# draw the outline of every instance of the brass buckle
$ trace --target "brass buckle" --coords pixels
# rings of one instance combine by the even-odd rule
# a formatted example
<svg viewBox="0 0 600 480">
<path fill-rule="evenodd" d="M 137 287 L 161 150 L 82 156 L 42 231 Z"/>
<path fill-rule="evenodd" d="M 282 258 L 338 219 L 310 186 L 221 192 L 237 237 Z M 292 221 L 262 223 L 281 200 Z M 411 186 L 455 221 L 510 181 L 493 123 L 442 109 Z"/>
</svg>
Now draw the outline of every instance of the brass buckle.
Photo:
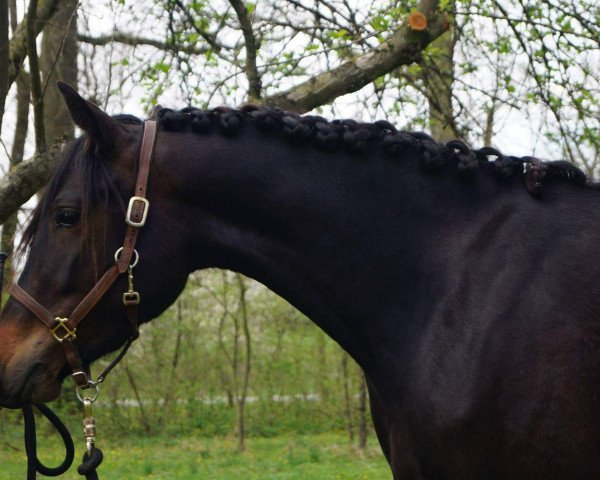
<svg viewBox="0 0 600 480">
<path fill-rule="evenodd" d="M 57 317 L 54 320 L 58 322 L 56 326 L 51 329 L 50 330 L 52 334 L 60 344 L 66 339 L 76 339 L 76 328 L 70 329 L 66 324 L 69 319 Z M 62 328 L 64 331 L 64 336 L 61 337 L 57 331 Z"/>
<path fill-rule="evenodd" d="M 140 296 L 138 292 L 132 291 L 130 292 L 125 292 L 123 295 L 123 302 L 125 306 L 135 305 L 139 305 L 140 303 Z"/>
<path fill-rule="evenodd" d="M 130 199 L 127 211 L 126 218 L 126 223 L 133 227 L 139 228 L 144 226 L 147 218 L 149 207 L 149 202 L 146 198 L 135 196 Z M 135 202 L 142 202 L 144 205 L 144 210 L 142 216 L 142 218 L 138 223 L 131 218 Z"/>
</svg>

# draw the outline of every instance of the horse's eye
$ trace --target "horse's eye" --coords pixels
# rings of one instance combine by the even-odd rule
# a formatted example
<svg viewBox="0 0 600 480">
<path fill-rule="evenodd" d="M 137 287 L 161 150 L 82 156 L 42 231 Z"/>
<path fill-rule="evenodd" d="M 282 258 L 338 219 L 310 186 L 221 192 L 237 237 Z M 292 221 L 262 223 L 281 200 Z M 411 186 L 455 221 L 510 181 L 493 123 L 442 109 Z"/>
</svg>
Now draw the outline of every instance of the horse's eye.
<svg viewBox="0 0 600 480">
<path fill-rule="evenodd" d="M 55 221 L 57 226 L 67 227 L 71 227 L 78 223 L 80 215 L 78 210 L 73 209 L 69 208 L 59 210 L 56 214 Z"/>
</svg>

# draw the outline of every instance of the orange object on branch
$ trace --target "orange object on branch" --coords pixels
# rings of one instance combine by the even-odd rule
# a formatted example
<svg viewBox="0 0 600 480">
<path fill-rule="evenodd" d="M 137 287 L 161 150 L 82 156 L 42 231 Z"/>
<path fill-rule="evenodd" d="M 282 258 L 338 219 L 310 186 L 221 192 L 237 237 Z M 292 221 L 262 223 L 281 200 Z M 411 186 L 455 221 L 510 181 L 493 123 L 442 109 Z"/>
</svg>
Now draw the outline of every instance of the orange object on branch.
<svg viewBox="0 0 600 480">
<path fill-rule="evenodd" d="M 427 18 L 423 13 L 419 12 L 414 12 L 409 15 L 408 20 L 408 24 L 411 29 L 419 31 L 425 30 L 427 27 Z"/>
</svg>

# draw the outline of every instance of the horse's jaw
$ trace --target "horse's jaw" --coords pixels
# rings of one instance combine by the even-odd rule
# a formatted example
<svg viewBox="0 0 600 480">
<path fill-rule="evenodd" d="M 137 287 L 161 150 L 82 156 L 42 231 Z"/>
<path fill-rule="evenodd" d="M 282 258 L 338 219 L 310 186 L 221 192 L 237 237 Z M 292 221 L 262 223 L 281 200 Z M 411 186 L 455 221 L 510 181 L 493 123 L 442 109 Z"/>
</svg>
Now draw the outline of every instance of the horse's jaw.
<svg viewBox="0 0 600 480">
<path fill-rule="evenodd" d="M 58 378 L 54 375 L 41 363 L 36 363 L 30 369 L 8 379 L 4 379 L 4 384 L 0 392 L 0 407 L 7 408 L 20 408 L 26 404 L 43 404 L 57 399 L 61 393 L 62 385 Z"/>
</svg>

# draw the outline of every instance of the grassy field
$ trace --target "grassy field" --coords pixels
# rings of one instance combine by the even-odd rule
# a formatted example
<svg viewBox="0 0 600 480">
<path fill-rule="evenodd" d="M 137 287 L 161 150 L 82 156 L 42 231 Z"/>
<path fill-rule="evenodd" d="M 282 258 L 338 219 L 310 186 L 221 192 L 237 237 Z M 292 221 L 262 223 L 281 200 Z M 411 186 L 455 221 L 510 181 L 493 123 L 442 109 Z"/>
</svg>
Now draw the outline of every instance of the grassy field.
<svg viewBox="0 0 600 480">
<path fill-rule="evenodd" d="M 327 433 L 326 434 L 295 436 L 281 436 L 270 438 L 250 438 L 247 442 L 247 450 L 242 455 L 235 453 L 235 437 L 200 438 L 124 437 L 117 443 L 99 445 L 105 453 L 105 460 L 98 472 L 103 479 L 143 479 L 154 480 L 197 479 L 240 480 L 391 480 L 391 474 L 378 446 L 372 444 L 363 455 L 347 443 L 347 438 L 343 434 Z M 12 480 L 25 478 L 26 462 L 24 452 L 0 447 L 0 480 Z M 52 440 L 41 445 L 41 459 L 51 464 L 58 463 L 58 451 L 56 446 L 50 447 L 49 443 L 57 444 Z M 61 479 L 80 480 L 75 467 Z M 80 456 L 81 444 L 76 442 L 76 447 Z"/>
</svg>

